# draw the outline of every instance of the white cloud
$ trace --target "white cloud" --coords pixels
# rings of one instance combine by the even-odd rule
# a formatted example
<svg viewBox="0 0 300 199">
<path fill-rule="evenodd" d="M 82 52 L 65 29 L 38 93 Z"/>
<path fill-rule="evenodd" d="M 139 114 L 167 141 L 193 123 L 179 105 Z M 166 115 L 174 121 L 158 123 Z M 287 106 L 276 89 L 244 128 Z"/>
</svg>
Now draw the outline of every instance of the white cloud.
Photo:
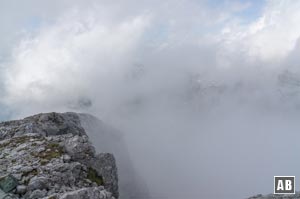
<svg viewBox="0 0 300 199">
<path fill-rule="evenodd" d="M 262 16 L 252 23 L 245 25 L 233 24 L 224 28 L 222 39 L 225 39 L 225 46 L 233 51 L 244 51 L 249 58 L 258 59 L 269 62 L 277 62 L 283 59 L 293 50 L 300 35 L 300 26 L 299 28 L 300 14 L 298 11 L 300 7 L 300 2 L 289 0 L 276 0 L 274 1 L 267 1 L 267 3 Z"/>
<path fill-rule="evenodd" d="M 62 18 L 52 25 L 44 27 L 34 36 L 23 39 L 15 49 L 12 58 L 13 61 L 7 65 L 8 69 L 5 78 L 5 87 L 8 94 L 2 98 L 3 102 L 9 106 L 17 105 L 21 108 L 24 101 L 36 105 L 30 112 L 38 111 L 35 109 L 52 108 L 56 106 L 65 106 L 68 101 L 75 100 L 85 95 L 92 97 L 91 88 L 99 87 L 97 92 L 106 92 L 102 89 L 106 89 L 103 84 L 113 83 L 119 74 L 123 74 L 129 63 L 133 62 L 134 58 L 134 52 L 142 34 L 148 22 L 146 17 L 140 16 L 114 24 L 106 24 L 106 19 L 99 18 L 93 13 L 85 13 L 73 11 L 72 14 Z"/>
</svg>

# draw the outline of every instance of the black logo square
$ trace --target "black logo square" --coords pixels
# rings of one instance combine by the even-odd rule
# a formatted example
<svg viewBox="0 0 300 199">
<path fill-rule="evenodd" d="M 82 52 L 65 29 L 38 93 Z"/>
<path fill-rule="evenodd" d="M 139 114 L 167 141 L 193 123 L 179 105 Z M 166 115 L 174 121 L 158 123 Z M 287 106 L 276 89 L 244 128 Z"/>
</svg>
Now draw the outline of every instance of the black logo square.
<svg viewBox="0 0 300 199">
<path fill-rule="evenodd" d="M 274 176 L 274 194 L 295 194 L 295 176 Z"/>
</svg>

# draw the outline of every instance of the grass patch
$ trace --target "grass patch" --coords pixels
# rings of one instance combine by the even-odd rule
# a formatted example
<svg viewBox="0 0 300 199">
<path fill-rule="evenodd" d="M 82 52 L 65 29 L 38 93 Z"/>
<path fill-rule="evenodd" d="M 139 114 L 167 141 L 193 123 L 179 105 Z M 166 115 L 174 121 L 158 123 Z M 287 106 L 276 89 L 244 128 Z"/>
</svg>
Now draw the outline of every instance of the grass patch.
<svg viewBox="0 0 300 199">
<path fill-rule="evenodd" d="M 32 171 L 23 173 L 22 176 L 27 176 L 31 175 L 35 176 L 39 174 L 38 173 L 37 169 L 33 169 Z"/>
<path fill-rule="evenodd" d="M 100 177 L 97 172 L 97 171 L 92 168 L 88 168 L 88 173 L 87 178 L 91 181 L 97 183 L 98 186 L 103 185 L 104 185 L 103 179 L 101 175 Z"/>
<path fill-rule="evenodd" d="M 7 143 L 0 144 L 0 149 L 2 149 L 8 146 L 9 144 L 10 146 L 10 142 L 5 142 Z"/>
<path fill-rule="evenodd" d="M 58 143 L 54 143 L 52 142 L 47 144 L 44 151 L 40 153 L 36 154 L 38 153 L 31 154 L 31 155 L 42 159 L 42 163 L 45 164 L 52 159 L 57 158 L 59 158 L 63 153 L 63 149 Z"/>
<path fill-rule="evenodd" d="M 26 135 L 24 136 L 17 137 L 11 138 L 8 142 L 1 144 L 0 143 L 0 148 L 4 148 L 9 146 L 12 147 L 16 147 L 24 143 L 26 143 L 30 141 L 30 139 L 34 138 L 35 137 L 27 136 Z"/>
</svg>

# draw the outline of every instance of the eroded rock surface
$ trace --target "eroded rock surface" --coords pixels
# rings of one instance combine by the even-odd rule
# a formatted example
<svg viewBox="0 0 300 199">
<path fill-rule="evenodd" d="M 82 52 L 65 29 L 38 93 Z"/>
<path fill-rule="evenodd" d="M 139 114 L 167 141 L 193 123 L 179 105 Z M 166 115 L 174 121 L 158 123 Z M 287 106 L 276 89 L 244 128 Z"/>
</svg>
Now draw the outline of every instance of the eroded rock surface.
<svg viewBox="0 0 300 199">
<path fill-rule="evenodd" d="M 43 198 L 48 199 L 67 199 L 71 198 L 98 199 L 108 199 L 119 198 L 117 170 L 113 154 L 105 153 L 96 154 L 94 148 L 90 142 L 85 130 L 81 127 L 80 120 L 77 114 L 73 113 L 47 113 L 24 118 L 26 119 L 0 123 L 0 182 L 2 178 L 2 184 L 0 198 L 6 196 L 6 198 L 33 199 Z"/>
</svg>

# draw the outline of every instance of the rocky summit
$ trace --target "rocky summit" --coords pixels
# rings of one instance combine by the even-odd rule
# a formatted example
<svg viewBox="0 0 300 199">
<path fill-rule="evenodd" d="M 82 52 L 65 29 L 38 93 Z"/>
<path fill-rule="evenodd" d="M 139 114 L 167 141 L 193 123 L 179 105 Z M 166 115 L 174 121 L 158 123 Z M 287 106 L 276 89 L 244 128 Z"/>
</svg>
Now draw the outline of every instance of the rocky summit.
<svg viewBox="0 0 300 199">
<path fill-rule="evenodd" d="M 32 199 L 115 199 L 119 197 L 118 188 L 118 178 L 117 169 L 114 156 L 102 150 L 98 155 L 93 147 L 85 130 L 81 125 L 80 116 L 75 113 L 46 113 L 28 117 L 22 120 L 9 121 L 0 123 L 0 198 Z"/>
</svg>

